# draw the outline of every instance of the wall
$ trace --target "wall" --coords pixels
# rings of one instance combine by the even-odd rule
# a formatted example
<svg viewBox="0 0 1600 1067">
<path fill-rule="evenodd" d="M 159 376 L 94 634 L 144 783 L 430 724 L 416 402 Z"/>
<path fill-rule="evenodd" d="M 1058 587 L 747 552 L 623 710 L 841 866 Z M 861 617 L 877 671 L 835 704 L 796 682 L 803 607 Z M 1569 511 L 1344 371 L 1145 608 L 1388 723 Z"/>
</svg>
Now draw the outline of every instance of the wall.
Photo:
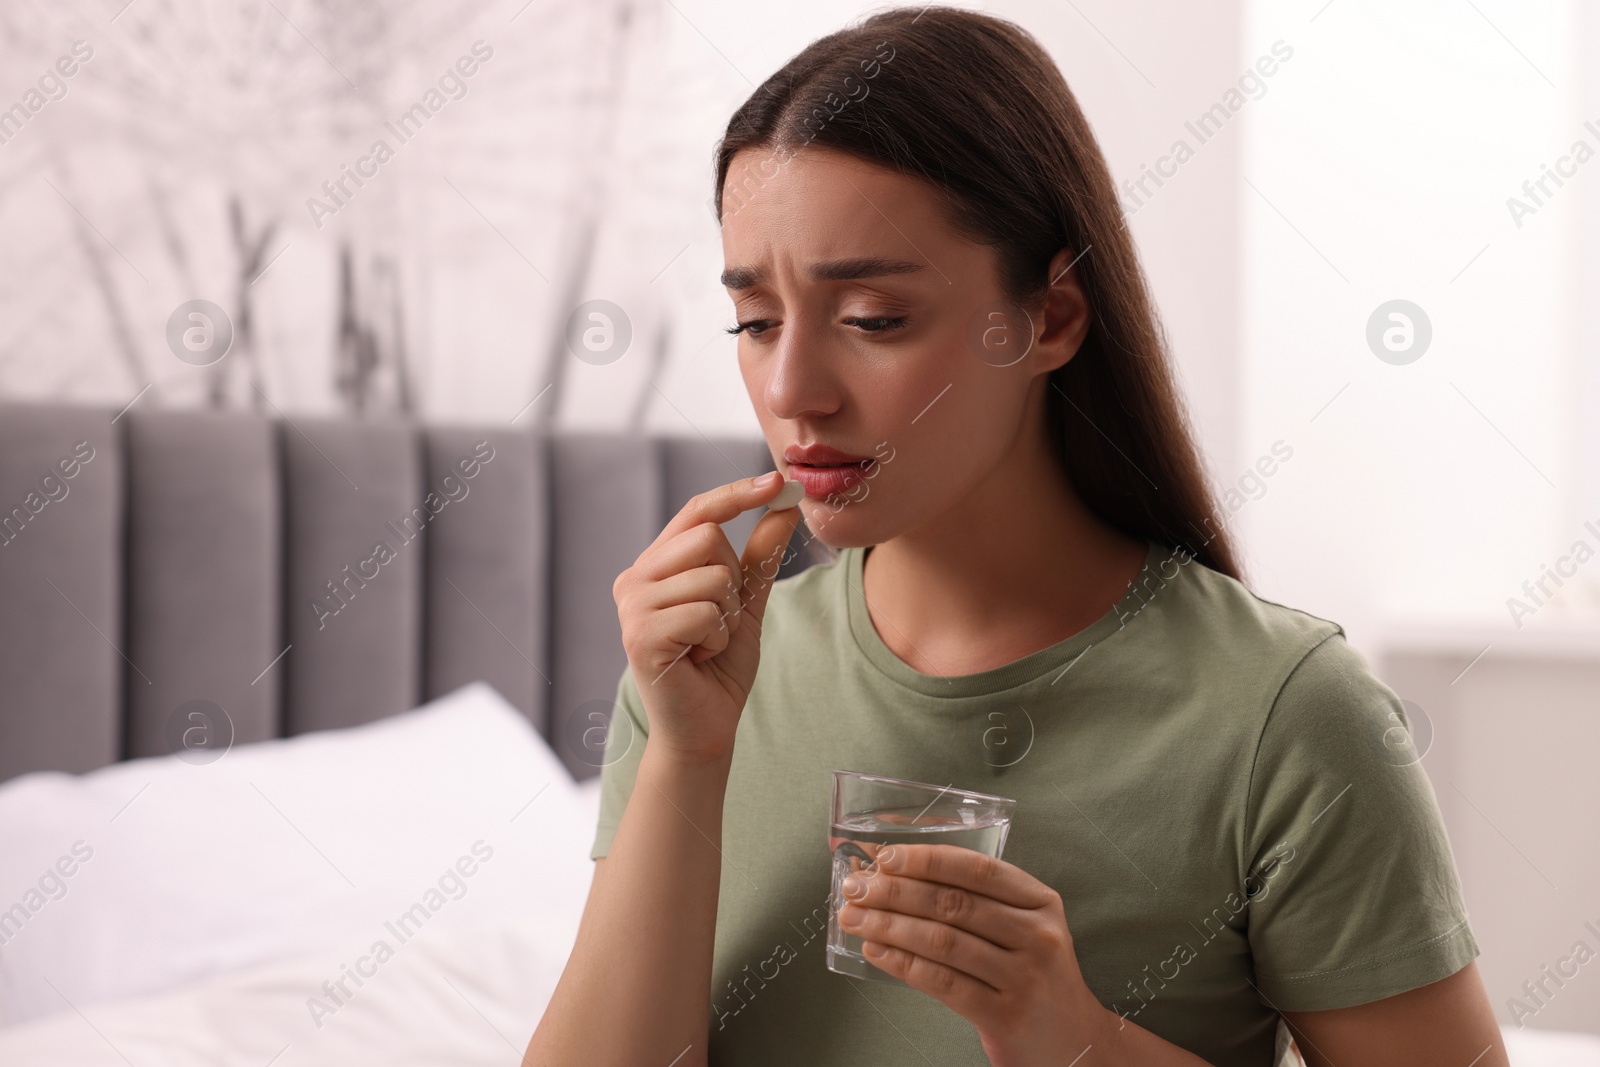
<svg viewBox="0 0 1600 1067">
<path fill-rule="evenodd" d="M 1423 759 L 1449 831 L 1472 927 L 1482 953 L 1477 963 L 1502 1024 L 1600 1033 L 1600 961 L 1579 966 L 1570 959 L 1580 940 L 1594 953 L 1600 946 L 1600 849 L 1600 717 L 1595 714 L 1600 685 L 1600 629 L 1587 629 L 1494 652 L 1462 671 L 1472 652 L 1496 635 L 1457 630 L 1395 634 L 1379 667 L 1385 679 L 1419 709 L 1429 739 Z M 1545 990 L 1529 993 L 1523 983 L 1542 983 Z M 1542 971 L 1547 965 L 1557 977 L 1553 982 Z"/>
</svg>

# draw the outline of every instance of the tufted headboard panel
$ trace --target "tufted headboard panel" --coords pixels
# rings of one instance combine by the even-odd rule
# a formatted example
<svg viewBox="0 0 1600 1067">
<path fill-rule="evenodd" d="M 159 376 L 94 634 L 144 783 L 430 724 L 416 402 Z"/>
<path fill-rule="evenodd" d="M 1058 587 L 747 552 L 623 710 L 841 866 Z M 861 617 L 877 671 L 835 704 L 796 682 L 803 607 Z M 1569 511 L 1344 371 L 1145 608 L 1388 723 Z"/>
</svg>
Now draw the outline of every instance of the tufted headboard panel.
<svg viewBox="0 0 1600 1067">
<path fill-rule="evenodd" d="M 599 757 L 583 743 L 594 709 L 609 709 L 626 662 L 610 585 L 691 495 L 774 467 L 764 441 L 542 431 L 368 420 L 268 419 L 251 415 L 0 404 L 0 781 L 34 770 L 87 771 L 120 759 L 168 753 L 182 706 L 203 700 L 226 712 L 235 744 L 363 723 L 406 710 L 475 679 L 487 680 L 530 719 L 580 778 L 598 773 Z M 740 550 L 759 512 L 724 526 Z M 786 575 L 810 562 L 803 554 L 784 565 Z"/>
</svg>

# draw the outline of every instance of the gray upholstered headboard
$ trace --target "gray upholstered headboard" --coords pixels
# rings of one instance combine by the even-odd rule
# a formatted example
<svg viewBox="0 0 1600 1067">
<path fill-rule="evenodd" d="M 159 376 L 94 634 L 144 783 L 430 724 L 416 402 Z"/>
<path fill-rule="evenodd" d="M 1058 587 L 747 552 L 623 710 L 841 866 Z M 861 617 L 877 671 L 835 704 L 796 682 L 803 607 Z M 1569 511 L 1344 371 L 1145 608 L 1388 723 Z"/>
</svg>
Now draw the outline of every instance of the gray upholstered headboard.
<svg viewBox="0 0 1600 1067">
<path fill-rule="evenodd" d="M 609 707 L 626 661 L 610 585 L 691 495 L 773 467 L 760 439 L 672 438 L 302 418 L 81 407 L 0 405 L 0 781 L 33 770 L 86 771 L 120 759 L 165 754 L 174 709 L 198 699 L 226 710 L 237 744 L 366 722 L 400 712 L 475 679 L 486 680 L 529 717 L 580 777 L 597 773 L 597 759 L 582 748 L 590 711 Z M 740 550 L 758 512 L 725 526 Z"/>
</svg>

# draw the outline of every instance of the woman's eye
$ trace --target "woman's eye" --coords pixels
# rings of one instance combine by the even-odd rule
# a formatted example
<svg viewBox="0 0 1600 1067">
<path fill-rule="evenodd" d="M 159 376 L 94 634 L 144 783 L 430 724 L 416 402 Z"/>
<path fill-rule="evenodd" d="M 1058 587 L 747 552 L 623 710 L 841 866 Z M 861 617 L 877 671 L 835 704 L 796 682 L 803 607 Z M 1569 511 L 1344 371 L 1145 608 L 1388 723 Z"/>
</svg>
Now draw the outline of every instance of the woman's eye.
<svg viewBox="0 0 1600 1067">
<path fill-rule="evenodd" d="M 902 328 L 908 320 L 904 317 L 864 317 L 854 316 L 845 318 L 843 322 L 848 325 L 853 325 L 865 332 L 872 333 L 885 332 Z"/>
<path fill-rule="evenodd" d="M 866 333 L 879 333 L 900 329 L 908 323 L 905 317 L 881 317 L 851 316 L 842 320 L 844 324 L 856 327 Z M 776 325 L 775 320 L 750 320 L 739 322 L 725 330 L 730 334 L 748 333 L 751 337 L 759 337 Z"/>
</svg>

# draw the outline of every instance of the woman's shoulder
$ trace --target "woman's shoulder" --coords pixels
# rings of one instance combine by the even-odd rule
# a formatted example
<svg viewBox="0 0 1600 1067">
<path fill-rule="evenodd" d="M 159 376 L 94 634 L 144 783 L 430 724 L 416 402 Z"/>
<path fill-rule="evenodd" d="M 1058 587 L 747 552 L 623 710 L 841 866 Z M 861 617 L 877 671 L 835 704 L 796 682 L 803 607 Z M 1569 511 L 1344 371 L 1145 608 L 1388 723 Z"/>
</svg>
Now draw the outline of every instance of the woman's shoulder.
<svg viewBox="0 0 1600 1067">
<path fill-rule="evenodd" d="M 1134 610 L 1148 615 L 1152 627 L 1163 631 L 1152 636 L 1203 655 L 1228 660 L 1265 660 L 1277 663 L 1300 661 L 1313 649 L 1325 644 L 1344 646 L 1344 630 L 1339 623 L 1302 608 L 1291 606 L 1261 595 L 1244 582 L 1209 567 L 1183 552 L 1157 547 L 1141 579 L 1142 587 L 1135 590 Z M 1160 611 L 1139 611 L 1160 605 Z"/>
<path fill-rule="evenodd" d="M 1394 755 L 1389 749 L 1410 739 L 1407 731 L 1393 731 L 1409 714 L 1397 694 L 1381 678 L 1363 654 L 1349 643 L 1342 627 L 1333 620 L 1264 597 L 1238 580 L 1191 560 L 1169 578 L 1171 594 L 1163 612 L 1151 614 L 1150 637 L 1165 642 L 1194 666 L 1194 679 L 1208 679 L 1231 693 L 1250 694 L 1251 714 L 1242 717 L 1255 729 L 1309 743 L 1327 759 L 1335 749 L 1367 757 Z"/>
<path fill-rule="evenodd" d="M 1384 720 L 1401 703 L 1364 657 L 1347 639 L 1343 627 L 1332 619 L 1265 597 L 1244 583 L 1182 554 L 1162 550 L 1151 555 L 1159 561 L 1146 569 L 1156 574 L 1141 611 L 1125 621 L 1126 636 L 1135 638 L 1125 649 L 1145 663 L 1158 656 L 1164 664 L 1161 676 L 1181 678 L 1187 687 L 1227 694 L 1236 721 L 1258 731 L 1269 720 L 1350 719 L 1352 732 L 1367 735 L 1374 716 Z"/>
</svg>

